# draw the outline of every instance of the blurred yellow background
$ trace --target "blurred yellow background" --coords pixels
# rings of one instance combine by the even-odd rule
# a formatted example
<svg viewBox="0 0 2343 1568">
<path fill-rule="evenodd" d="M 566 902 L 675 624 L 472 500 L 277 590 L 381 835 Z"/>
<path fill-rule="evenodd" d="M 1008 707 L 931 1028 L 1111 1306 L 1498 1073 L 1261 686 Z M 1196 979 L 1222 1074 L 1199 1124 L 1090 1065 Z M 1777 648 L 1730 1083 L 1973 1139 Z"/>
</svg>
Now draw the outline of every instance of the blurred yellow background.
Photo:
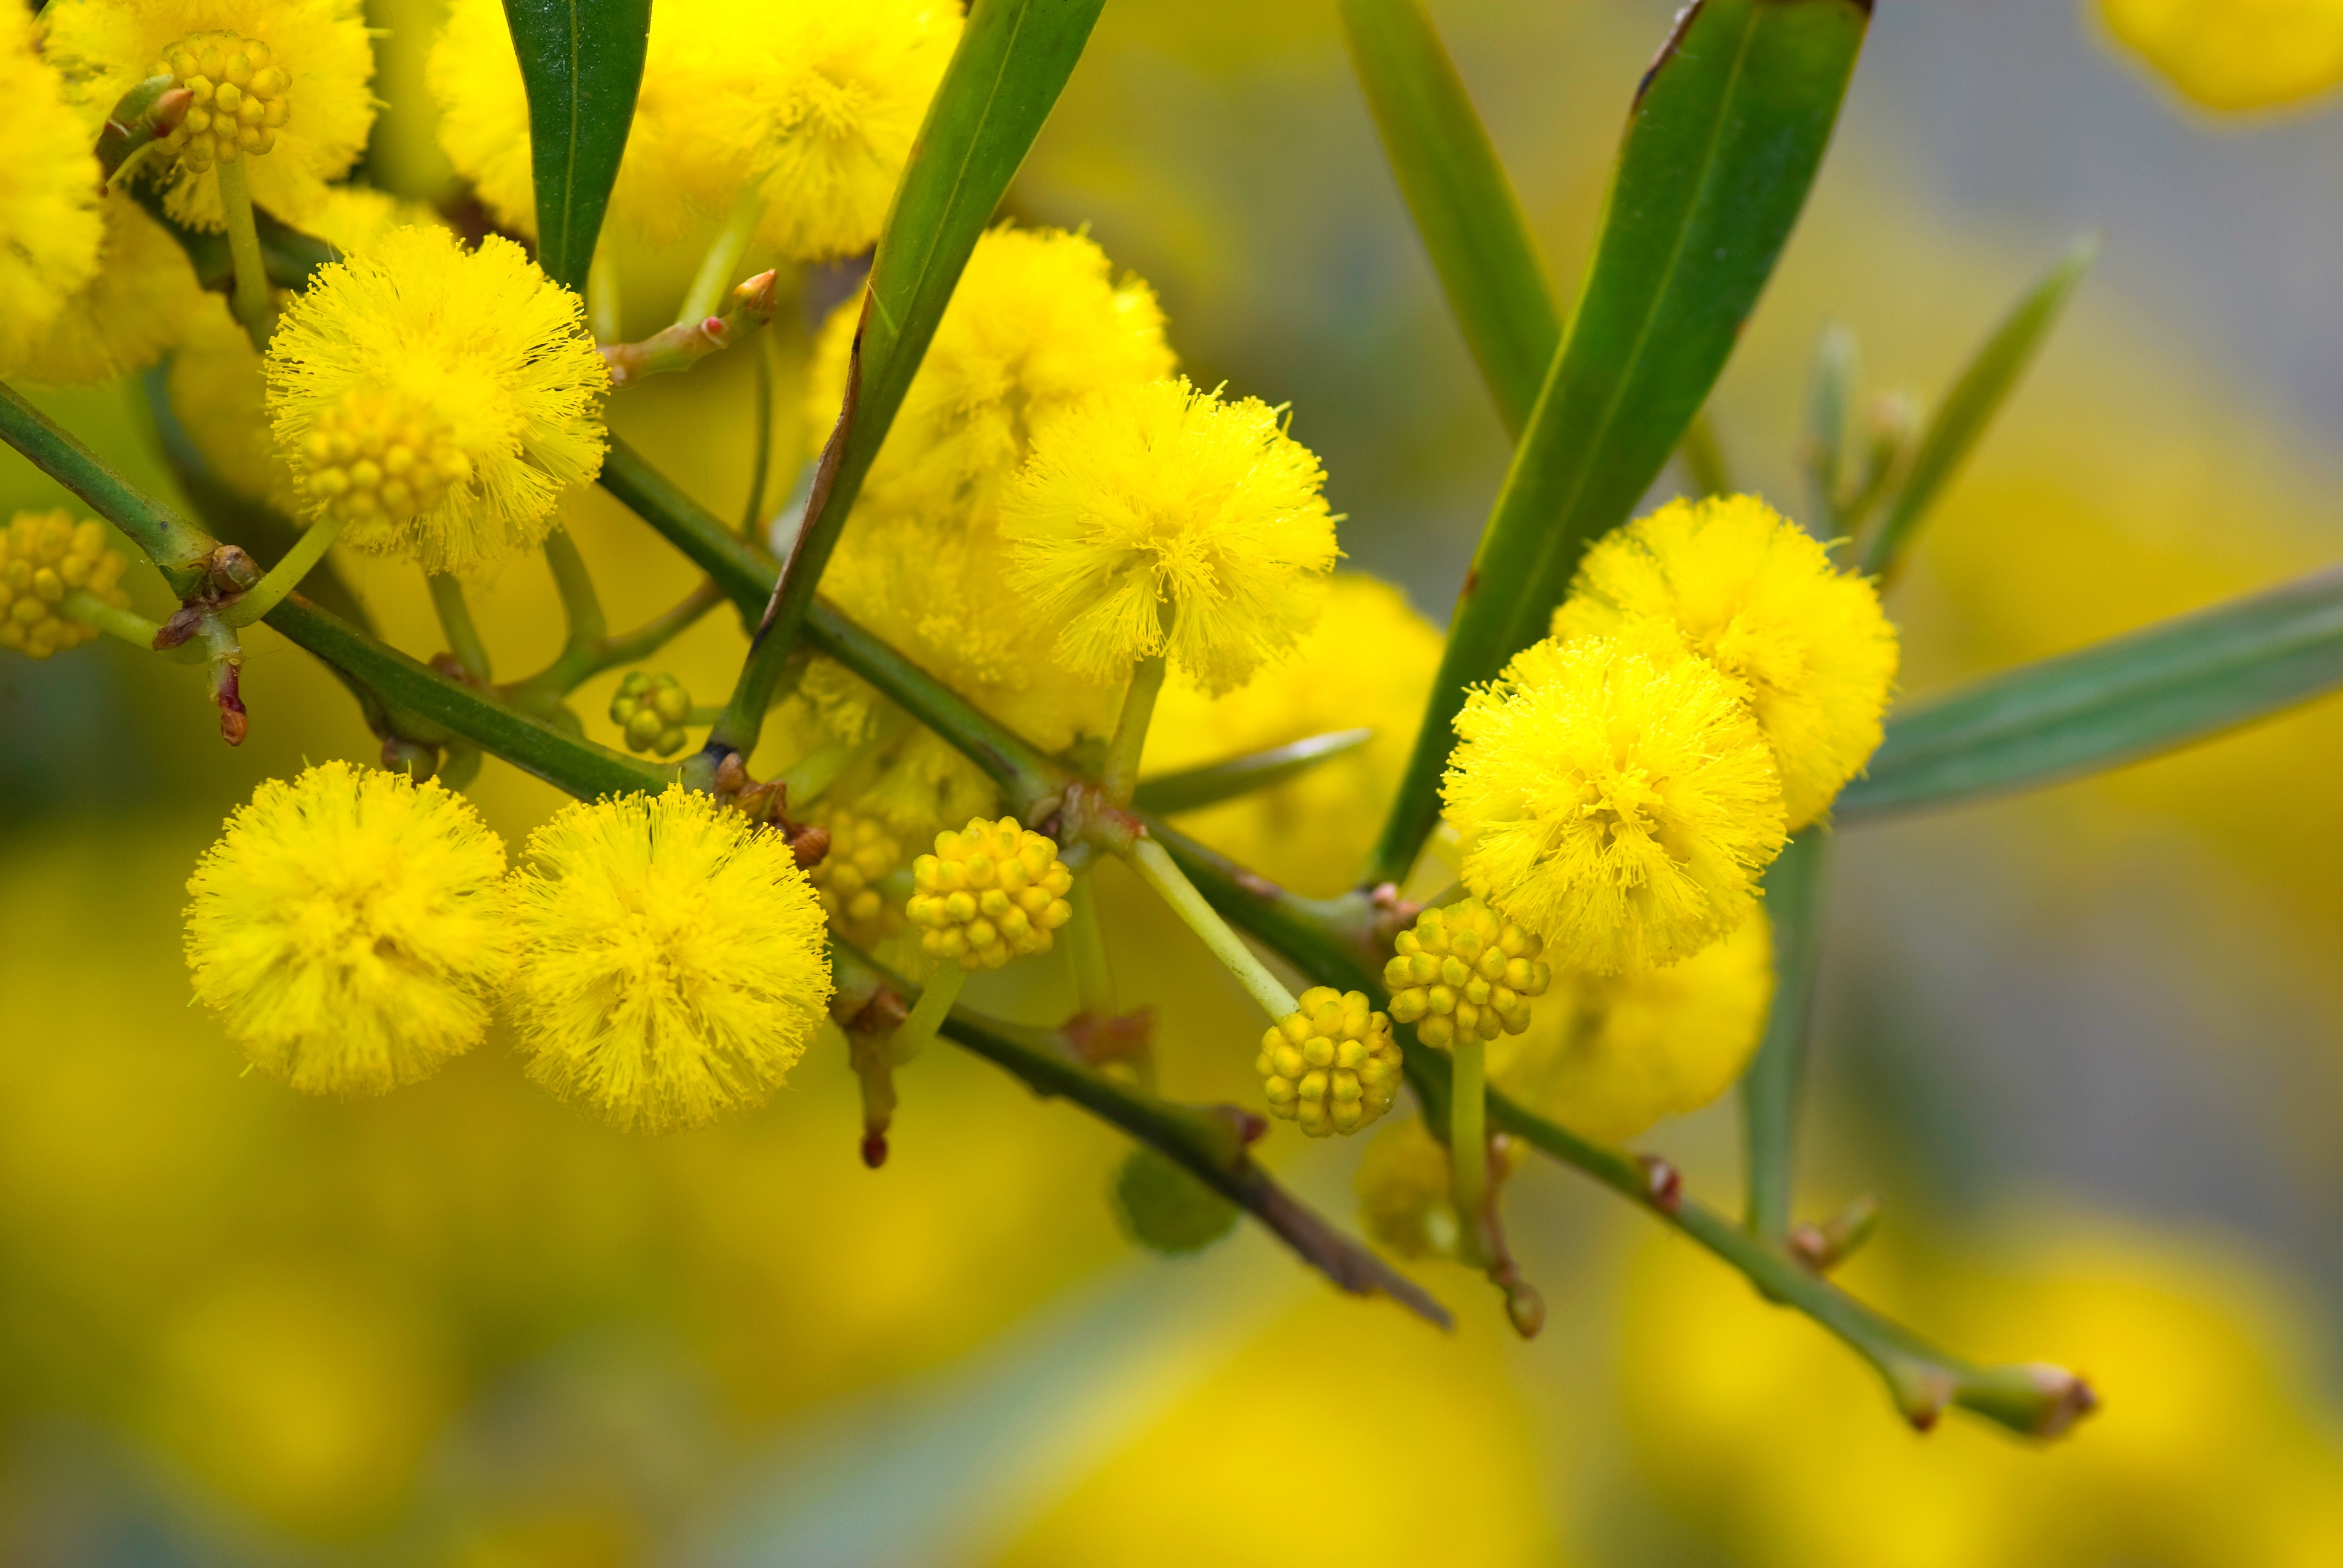
<svg viewBox="0 0 2343 1568">
<path fill-rule="evenodd" d="M 194 675 L 108 643 L 0 678 L 0 1561 L 32 1563 L 860 1563 L 2319 1564 L 2343 1562 L 2343 1399 L 2331 1360 L 2343 1291 L 2343 709 L 2330 704 L 2104 780 L 1846 837 L 1835 867 L 1805 1209 L 1878 1191 L 1889 1218 L 1848 1282 L 1929 1333 L 1982 1356 L 2059 1360 L 2091 1377 L 2106 1407 L 2066 1442 L 2037 1450 L 1960 1418 L 1919 1437 L 1841 1347 L 1568 1172 L 1534 1162 L 1510 1190 L 1516 1248 L 1553 1310 L 1539 1341 L 1517 1342 L 1484 1283 L 1441 1264 L 1417 1270 L 1460 1317 L 1444 1338 L 1385 1304 L 1339 1298 L 1254 1230 L 1177 1263 L 1131 1248 L 1104 1201 L 1121 1140 L 964 1055 L 936 1050 L 904 1072 L 890 1163 L 863 1170 L 854 1081 L 834 1040 L 815 1049 L 772 1106 L 718 1130 L 645 1141 L 581 1121 L 524 1083 L 498 1039 L 432 1081 L 377 1102 L 317 1102 L 237 1072 L 235 1051 L 188 998 L 176 933 L 186 871 L 256 779 L 376 748 L 342 690 L 302 653 L 261 631 L 244 675 L 252 739 L 226 750 Z M 1896 602 L 1914 695 L 2274 582 L 2330 559 L 2343 385 L 2343 117 L 2316 103 L 2273 120 L 2208 122 L 2105 42 L 2089 13 L 2038 0 L 1885 5 L 1813 206 L 1715 403 L 1743 482 L 1793 509 L 1806 355 L 1826 317 L 1859 329 L 1874 386 L 1928 394 L 2075 229 L 2106 229 L 2101 270 L 1939 514 Z M 1294 434 L 1324 456 L 1350 559 L 1442 618 L 1503 466 L 1503 438 L 1391 188 L 1325 0 L 1204 0 L 1177 8 L 1114 3 L 1011 199 L 1025 220 L 1080 226 L 1160 290 L 1190 377 L 1294 405 Z M 1587 251 L 1618 123 L 1669 12 L 1652 0 L 1434 0 L 1566 296 Z M 1124 997 L 1161 1009 L 1166 1090 L 1189 1099 L 1250 1099 L 1251 1004 L 1118 868 L 1101 873 Z M 613 425 L 721 514 L 741 507 L 753 416 L 746 359 L 720 357 L 621 397 Z M 1403 747 L 1384 733 L 1355 766 L 1194 825 L 1298 884 L 1341 882 Z M 1392 608 L 1387 688 L 1345 689 L 1333 658 L 1306 696 L 1220 715 L 1233 749 L 1412 711 L 1437 645 Z M 618 626 L 672 603 L 694 574 L 598 492 L 568 517 Z M 442 194 L 412 62 L 434 7 L 390 2 L 374 177 L 419 198 Z M 533 668 L 558 641 L 552 587 L 524 560 L 474 594 L 499 670 Z M 40 397 L 141 484 L 167 492 L 133 387 Z M 1652 1134 L 1700 1189 L 1731 1201 L 1737 1149 L 1729 1101 Z M 344 559 L 387 637 L 423 656 L 440 639 L 413 573 Z M 1355 1151 L 1278 1132 L 1267 1158 L 1348 1226 Z M 661 658 L 706 702 L 729 685 L 740 633 L 721 609 Z M 629 322 L 664 320 L 698 250 L 623 252 Z M 552 791 L 490 761 L 471 793 L 510 843 L 551 811 Z M 48 507 L 58 494 L 14 456 L 0 460 L 0 502 Z M 1046 1017 L 1071 993 L 1056 970 L 990 1001 Z M 614 671 L 575 704 L 601 739 Z M 806 437 L 784 421 L 784 479 Z"/>
</svg>

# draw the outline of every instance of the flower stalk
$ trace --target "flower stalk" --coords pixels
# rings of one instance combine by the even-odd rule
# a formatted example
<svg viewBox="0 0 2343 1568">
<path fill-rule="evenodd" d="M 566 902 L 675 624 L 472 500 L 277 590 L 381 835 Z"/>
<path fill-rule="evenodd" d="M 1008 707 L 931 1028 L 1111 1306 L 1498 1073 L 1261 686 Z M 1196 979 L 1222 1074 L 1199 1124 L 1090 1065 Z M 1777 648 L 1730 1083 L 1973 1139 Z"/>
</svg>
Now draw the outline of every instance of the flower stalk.
<svg viewBox="0 0 2343 1568">
<path fill-rule="evenodd" d="M 224 158 L 214 166 L 234 268 L 232 307 L 237 321 L 244 327 L 256 352 L 266 353 L 274 328 L 274 308 L 242 156 Z"/>
</svg>

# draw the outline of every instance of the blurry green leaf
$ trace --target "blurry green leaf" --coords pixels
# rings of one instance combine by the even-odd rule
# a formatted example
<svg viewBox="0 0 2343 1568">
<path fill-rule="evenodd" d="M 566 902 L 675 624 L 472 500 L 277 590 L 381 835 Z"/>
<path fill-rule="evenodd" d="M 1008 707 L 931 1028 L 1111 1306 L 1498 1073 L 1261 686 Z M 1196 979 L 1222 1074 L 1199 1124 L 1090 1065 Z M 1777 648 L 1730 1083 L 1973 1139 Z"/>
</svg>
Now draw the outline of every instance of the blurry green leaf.
<svg viewBox="0 0 2343 1568">
<path fill-rule="evenodd" d="M 1530 415 L 1561 337 L 1558 313 L 1519 203 L 1455 67 L 1418 0 L 1342 0 L 1341 12 L 1354 64 L 1395 176 L 1454 313 L 1509 433 L 1518 435 Z"/>
<path fill-rule="evenodd" d="M 1764 878 L 1765 914 L 1772 929 L 1774 986 L 1764 1035 L 1740 1085 L 1744 1126 L 1747 1229 L 1763 1239 L 1785 1243 L 1789 1236 L 1795 1194 L 1796 1117 L 1820 937 L 1821 890 L 1830 836 L 1829 826 L 1815 822 L 1795 834 L 1767 869 Z"/>
<path fill-rule="evenodd" d="M 2088 774 L 2185 745 L 2343 687 L 2343 570 L 2336 570 L 2070 654 L 1994 676 L 1893 719 L 1867 772 L 1843 791 L 1833 812 L 1839 827 Z"/>
<path fill-rule="evenodd" d="M 1594 264 L 1572 323 L 1527 426 L 1458 602 L 1442 667 L 1411 763 L 1366 880 L 1403 876 L 1438 815 L 1437 782 L 1452 742 L 1449 725 L 1469 685 L 1493 678 L 1515 651 L 1542 637 L 1587 543 L 1627 518 L 1706 399 L 1795 224 L 1821 160 L 1869 20 L 1864 0 L 1703 0 L 1685 12 L 1639 91 L 1618 159 Z"/>
<path fill-rule="evenodd" d="M 803 528 L 787 563 L 719 735 L 738 740 L 752 736 L 856 498 L 976 244 L 1080 57 L 1104 0 L 977 0 L 919 135 L 879 241 L 849 367 L 843 410 L 820 460 Z"/>
<path fill-rule="evenodd" d="M 1810 374 L 1806 433 L 1800 456 L 1814 516 L 1807 520 L 1809 531 L 1826 542 L 1840 538 L 1846 491 L 1846 431 L 1859 378 L 1859 354 L 1855 333 L 1839 322 L 1826 322 L 1818 337 Z"/>
<path fill-rule="evenodd" d="M 1174 1256 L 1197 1252 L 1230 1233 L 1240 1212 L 1237 1206 L 1154 1150 L 1143 1146 L 1133 1150 L 1118 1171 L 1112 1192 L 1114 1209 L 1127 1233 L 1139 1243 L 1159 1253 Z"/>
<path fill-rule="evenodd" d="M 1325 733 L 1198 768 L 1157 776 L 1141 782 L 1131 801 L 1135 809 L 1165 815 L 1195 809 L 1278 784 L 1364 745 L 1373 735 L 1372 729 L 1362 728 Z"/>
<path fill-rule="evenodd" d="M 528 106 L 540 265 L 548 276 L 581 294 L 629 132 L 643 71 L 651 7 L 650 0 L 505 0 L 505 11 L 523 75 Z"/>
<path fill-rule="evenodd" d="M 1920 439 L 1902 487 L 1883 522 L 1865 542 L 1858 568 L 1865 575 L 1892 577 L 1916 530 L 1999 409 L 2096 257 L 2099 243 L 2094 235 L 2075 241 L 2062 258 L 2021 298 L 1966 366 Z"/>
</svg>

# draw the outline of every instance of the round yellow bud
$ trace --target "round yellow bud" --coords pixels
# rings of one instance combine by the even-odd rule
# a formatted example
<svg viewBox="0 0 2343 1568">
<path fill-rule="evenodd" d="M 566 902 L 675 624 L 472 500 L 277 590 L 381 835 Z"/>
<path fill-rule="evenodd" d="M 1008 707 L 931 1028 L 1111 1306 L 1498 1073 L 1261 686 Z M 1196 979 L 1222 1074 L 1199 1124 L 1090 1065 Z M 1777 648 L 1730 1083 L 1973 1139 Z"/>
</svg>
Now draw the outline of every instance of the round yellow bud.
<svg viewBox="0 0 2343 1568">
<path fill-rule="evenodd" d="M 166 50 L 152 73 L 168 76 L 189 91 L 195 105 L 160 146 L 190 170 L 201 172 L 220 162 L 233 162 L 244 153 L 266 153 L 273 146 L 272 129 L 288 121 L 290 75 L 272 65 L 269 45 L 229 31 L 195 33 Z"/>
<path fill-rule="evenodd" d="M 1396 954 L 1385 966 L 1384 981 L 1392 991 L 1391 1016 L 1397 1021 L 1417 1024 L 1417 1038 L 1427 1045 L 1446 1050 L 1460 1038 L 1489 1040 L 1524 1031 L 1531 1020 L 1530 1000 L 1544 993 L 1551 980 L 1549 966 L 1541 959 L 1543 940 L 1501 917 L 1475 898 L 1452 907 L 1429 909 L 1395 941 Z"/>
<path fill-rule="evenodd" d="M 653 675 L 639 670 L 628 673 L 614 696 L 608 713 L 612 722 L 621 727 L 627 747 L 636 752 L 654 751 L 663 757 L 675 755 L 687 741 L 686 724 L 693 706 L 689 694 L 676 677 L 669 674 Z"/>
<path fill-rule="evenodd" d="M 1053 839 L 1021 829 L 1016 819 L 1006 817 L 996 822 L 973 818 L 964 830 L 939 833 L 933 854 L 920 856 L 912 864 L 916 891 L 907 903 L 907 916 L 921 929 L 922 949 L 932 957 L 956 961 L 965 970 L 1002 967 L 1011 958 L 1050 950 L 1052 932 L 1072 916 L 1066 896 L 1071 886 L 1071 873 L 1057 857 Z"/>
<path fill-rule="evenodd" d="M 880 883 L 904 865 L 903 847 L 880 819 L 840 805 L 826 805 L 811 814 L 813 822 L 826 829 L 831 837 L 827 855 L 809 871 L 830 926 L 850 941 L 867 948 L 885 936 L 893 921 Z"/>
<path fill-rule="evenodd" d="M 1317 986 L 1301 995 L 1299 1008 L 1265 1031 L 1255 1065 L 1272 1114 L 1294 1121 L 1311 1137 L 1353 1132 L 1380 1118 L 1392 1104 L 1400 1082 L 1402 1060 L 1386 1015 L 1371 1010 L 1365 993 Z"/>
<path fill-rule="evenodd" d="M 65 612 L 62 603 L 72 591 L 86 591 L 104 603 L 126 609 L 129 597 L 118 586 L 127 558 L 107 548 L 105 526 L 88 518 L 76 525 L 64 509 L 42 513 L 18 513 L 0 535 L 0 647 L 40 660 L 97 638 L 97 628 Z"/>
</svg>

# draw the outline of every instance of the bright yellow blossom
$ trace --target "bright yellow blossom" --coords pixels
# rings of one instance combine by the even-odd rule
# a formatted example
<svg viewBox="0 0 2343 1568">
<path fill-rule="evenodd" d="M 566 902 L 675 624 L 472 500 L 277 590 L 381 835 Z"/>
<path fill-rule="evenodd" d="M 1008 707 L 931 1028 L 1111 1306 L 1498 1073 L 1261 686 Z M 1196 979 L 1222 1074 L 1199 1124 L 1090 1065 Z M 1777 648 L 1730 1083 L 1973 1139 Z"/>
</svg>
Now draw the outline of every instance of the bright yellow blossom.
<svg viewBox="0 0 2343 1568">
<path fill-rule="evenodd" d="M 98 203 L 99 169 L 87 131 L 64 101 L 55 71 L 35 53 L 25 31 L 19 25 L 0 29 L 0 135 L 10 151 L 0 166 L 0 367 L 11 374 L 69 300 L 96 273 L 103 229 Z"/>
<path fill-rule="evenodd" d="M 372 48 L 358 0 L 55 0 L 39 17 L 45 51 L 64 70 L 87 131 L 93 137 L 123 94 L 153 75 L 172 74 L 199 99 L 176 134 L 146 161 L 167 185 L 167 209 L 183 223 L 216 231 L 225 222 L 213 168 L 215 154 L 236 141 L 256 206 L 297 226 L 326 200 L 327 185 L 347 172 L 364 150 L 375 114 Z"/>
<path fill-rule="evenodd" d="M 2343 0 L 2098 0 L 2099 12 L 2109 31 L 2185 95 L 2206 107 L 2223 112 L 2245 112 L 2288 104 L 2328 91 L 2343 82 Z"/>
<path fill-rule="evenodd" d="M 624 1130 L 652 1131 L 703 1124 L 727 1111 L 762 1103 L 802 1055 L 831 993 L 820 905 L 785 839 L 679 786 L 656 798 L 640 795 L 570 804 L 531 835 L 517 885 L 514 914 L 521 960 L 509 1000 L 532 1080 Z"/>
<path fill-rule="evenodd" d="M 1671 966 L 1621 976 L 1561 975 L 1527 1032 L 1497 1040 L 1489 1047 L 1489 1081 L 1519 1102 L 1584 1137 L 1614 1142 L 1637 1136 L 1665 1116 L 1687 1113 L 1713 1101 L 1738 1079 L 1759 1043 L 1773 989 L 1770 925 L 1761 910 L 1722 940 Z"/>
<path fill-rule="evenodd" d="M 1674 962 L 1725 935 L 1745 918 L 1755 903 L 1754 879 L 1785 841 L 1780 789 L 1765 738 L 1731 682 L 1696 655 L 1657 661 L 1597 638 L 1541 642 L 1517 655 L 1493 686 L 1472 691 L 1455 722 L 1460 739 L 1443 785 L 1450 816 L 1464 840 L 1463 879 L 1469 890 L 1538 936 L 1554 969 L 1611 974 Z"/>
<path fill-rule="evenodd" d="M 18 512 L 0 536 L 0 647 L 40 660 L 97 638 L 99 630 L 65 611 L 63 601 L 76 590 L 88 592 L 105 603 L 126 609 L 129 597 L 118 585 L 128 558 L 108 548 L 105 526 L 92 518 L 75 525 L 68 513 L 60 509 L 45 513 Z"/>
<path fill-rule="evenodd" d="M 289 300 L 266 357 L 269 409 L 277 444 L 293 467 L 309 516 L 347 518 L 346 540 L 360 549 L 405 555 L 434 571 L 463 570 L 539 542 L 550 529 L 560 494 L 595 477 L 606 443 L 599 410 L 608 375 L 585 328 L 578 297 L 548 280 L 517 244 L 491 235 L 468 253 L 444 229 L 403 226 L 368 253 L 325 266 L 307 292 Z"/>
<path fill-rule="evenodd" d="M 1353 1132 L 1379 1119 L 1392 1105 L 1400 1082 L 1402 1058 L 1385 1013 L 1373 1010 L 1363 991 L 1342 992 L 1323 986 L 1308 989 L 1298 1000 L 1298 1009 L 1264 1030 L 1255 1064 L 1272 1115 L 1295 1121 L 1305 1134 L 1314 1137 Z"/>
<path fill-rule="evenodd" d="M 309 769 L 292 782 L 264 781 L 190 877 L 186 945 L 197 998 L 216 1009 L 255 1067 L 305 1091 L 342 1095 L 377 1093 L 427 1077 L 482 1038 L 490 1015 L 490 998 L 509 970 L 504 847 L 464 799 L 434 783 L 333 761 Z"/>
<path fill-rule="evenodd" d="M 956 963 L 963 970 L 1003 967 L 1011 958 L 1051 950 L 1053 931 L 1071 919 L 1071 872 L 1056 857 L 1057 844 L 1045 835 L 1023 829 L 1013 817 L 996 821 L 971 819 L 963 830 L 938 834 L 933 853 L 920 855 L 912 862 L 915 891 L 908 900 L 906 914 L 921 930 L 921 948 L 932 958 Z"/>
<path fill-rule="evenodd" d="M 206 297 L 180 244 L 125 194 L 106 197 L 102 207 L 104 233 L 96 271 L 35 334 L 12 346 L 0 366 L 0 374 L 34 385 L 55 387 L 93 385 L 142 371 L 156 362 L 178 338 L 186 322 L 205 306 Z"/>
<path fill-rule="evenodd" d="M 1541 958 L 1543 941 L 1503 920 L 1477 899 L 1467 898 L 1455 905 L 1424 910 L 1411 929 L 1397 935 L 1394 956 L 1385 965 L 1384 980 L 1392 994 L 1390 1011 L 1394 1020 L 1417 1024 L 1417 1038 L 1425 1045 L 1446 1050 L 1460 1038 L 1494 1040 L 1501 1033 L 1519 1035 L 1530 1026 L 1533 1000 L 1547 991 L 1551 969 Z"/>
<path fill-rule="evenodd" d="M 1788 827 L 1793 832 L 1816 819 L 1880 744 L 1884 713 L 1897 667 L 1897 639 L 1869 580 L 1835 570 L 1821 543 L 1754 497 L 1736 496 L 1696 501 L 1676 500 L 1607 536 L 1587 551 L 1567 602 L 1554 616 L 1553 635 L 1564 640 L 1589 636 L 1620 638 L 1659 658 L 1681 648 L 1697 654 L 1735 684 L 1773 748 Z"/>
<path fill-rule="evenodd" d="M 1194 683 L 1214 694 L 1243 685 L 1265 663 L 1288 655 L 1316 619 L 1326 576 L 1339 555 L 1318 459 L 1283 431 L 1275 410 L 1253 398 L 1228 404 L 1179 378 L 1093 397 L 1036 430 L 1031 457 L 1002 498 L 1000 528 L 1011 549 L 1011 582 L 1029 594 L 1035 615 L 1061 628 L 1057 646 L 1060 661 L 1077 676 L 1101 682 L 1120 679 L 1139 660 L 1161 653 Z"/>
</svg>

